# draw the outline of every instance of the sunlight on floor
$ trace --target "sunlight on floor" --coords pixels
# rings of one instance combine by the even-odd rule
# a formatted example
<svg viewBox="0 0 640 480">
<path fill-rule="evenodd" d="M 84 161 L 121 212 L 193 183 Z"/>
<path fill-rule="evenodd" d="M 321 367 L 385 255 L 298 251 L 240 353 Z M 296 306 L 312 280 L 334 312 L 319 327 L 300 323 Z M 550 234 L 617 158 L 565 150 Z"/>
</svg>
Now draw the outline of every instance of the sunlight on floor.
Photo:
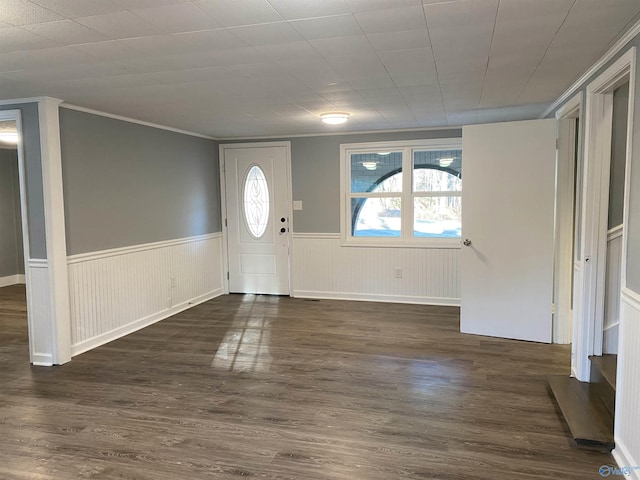
<svg viewBox="0 0 640 480">
<path fill-rule="evenodd" d="M 220 344 L 211 364 L 212 368 L 240 372 L 264 372 L 269 371 L 272 361 L 272 357 L 270 353 L 271 327 L 271 319 L 266 318 L 262 315 L 253 315 L 247 316 L 244 311 L 242 315 L 237 315 L 233 323 Z M 261 305 L 258 308 L 263 312 L 265 307 Z"/>
</svg>

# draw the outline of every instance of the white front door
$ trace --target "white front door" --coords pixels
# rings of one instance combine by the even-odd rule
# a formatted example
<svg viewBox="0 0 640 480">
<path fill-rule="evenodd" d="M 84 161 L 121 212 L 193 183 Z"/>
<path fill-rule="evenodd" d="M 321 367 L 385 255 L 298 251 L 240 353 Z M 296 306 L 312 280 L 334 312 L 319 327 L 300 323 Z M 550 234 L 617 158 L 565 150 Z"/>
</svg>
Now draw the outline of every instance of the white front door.
<svg viewBox="0 0 640 480">
<path fill-rule="evenodd" d="M 463 127 L 463 188 L 462 237 L 471 243 L 461 249 L 461 332 L 550 343 L 552 331 L 552 314 L 555 158 L 556 119 L 518 122 Z"/>
<path fill-rule="evenodd" d="M 290 181 L 288 173 L 289 151 L 288 145 L 271 145 L 267 144 L 248 146 L 239 144 L 223 146 L 227 218 L 227 236 L 229 271 L 229 292 L 234 293 L 246 293 L 290 295 L 289 275 L 289 255 Z"/>
</svg>

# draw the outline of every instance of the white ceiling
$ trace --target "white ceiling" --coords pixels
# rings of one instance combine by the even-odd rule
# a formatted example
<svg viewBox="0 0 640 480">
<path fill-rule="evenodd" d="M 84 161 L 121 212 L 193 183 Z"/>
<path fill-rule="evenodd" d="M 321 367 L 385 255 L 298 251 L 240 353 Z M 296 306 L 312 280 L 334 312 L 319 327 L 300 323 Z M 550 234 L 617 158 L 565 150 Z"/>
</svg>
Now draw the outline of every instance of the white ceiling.
<svg viewBox="0 0 640 480">
<path fill-rule="evenodd" d="M 279 135 L 351 130 L 396 129 L 442 126 L 535 117 L 598 58 L 640 15 L 640 0 L 117 0 L 0 0 L 0 99 L 49 95 L 77 105 L 218 137 Z M 348 125 L 331 128 L 320 123 L 319 113 L 339 110 L 353 113 Z"/>
</svg>

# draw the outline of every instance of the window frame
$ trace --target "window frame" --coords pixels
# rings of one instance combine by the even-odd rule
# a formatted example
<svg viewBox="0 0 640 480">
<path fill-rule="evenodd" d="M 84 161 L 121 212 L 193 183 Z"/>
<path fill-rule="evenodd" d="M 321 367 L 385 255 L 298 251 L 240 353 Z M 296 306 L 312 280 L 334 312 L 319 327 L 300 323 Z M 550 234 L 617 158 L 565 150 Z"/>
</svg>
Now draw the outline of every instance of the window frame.
<svg viewBox="0 0 640 480">
<path fill-rule="evenodd" d="M 413 206 L 414 198 L 430 196 L 443 196 L 441 191 L 435 195 L 431 192 L 413 192 L 413 151 L 451 150 L 462 150 L 462 138 L 450 138 L 378 142 L 340 144 L 340 199 L 341 241 L 343 246 L 374 247 L 449 248 L 456 249 L 460 248 L 461 238 L 455 238 L 415 237 L 413 233 Z M 351 154 L 376 153 L 382 151 L 402 151 L 402 173 L 411 172 L 410 175 L 403 174 L 402 192 L 351 192 Z M 360 237 L 352 235 L 351 200 L 355 198 L 372 198 L 375 197 L 401 197 L 401 235 L 397 237 Z M 456 194 L 462 195 L 462 190 Z M 409 229 L 404 227 L 410 225 Z"/>
</svg>

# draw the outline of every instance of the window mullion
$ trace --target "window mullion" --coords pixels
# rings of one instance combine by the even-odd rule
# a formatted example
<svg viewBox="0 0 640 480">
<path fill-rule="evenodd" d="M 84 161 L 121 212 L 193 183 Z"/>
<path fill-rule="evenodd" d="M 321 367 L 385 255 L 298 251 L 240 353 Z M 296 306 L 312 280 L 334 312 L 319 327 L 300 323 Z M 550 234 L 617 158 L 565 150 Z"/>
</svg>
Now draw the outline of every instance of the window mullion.
<svg viewBox="0 0 640 480">
<path fill-rule="evenodd" d="M 403 193 L 399 192 L 359 192 L 355 193 L 349 193 L 350 198 L 384 198 L 401 197 Z"/>
<path fill-rule="evenodd" d="M 401 237 L 404 240 L 412 240 L 413 224 L 413 211 L 412 188 L 412 181 L 413 177 L 412 166 L 412 149 L 408 147 L 403 149 L 403 185 L 401 213 L 402 214 Z"/>
<path fill-rule="evenodd" d="M 414 198 L 419 197 L 452 197 L 461 196 L 461 191 L 435 191 L 433 192 L 414 192 L 413 195 Z"/>
</svg>

